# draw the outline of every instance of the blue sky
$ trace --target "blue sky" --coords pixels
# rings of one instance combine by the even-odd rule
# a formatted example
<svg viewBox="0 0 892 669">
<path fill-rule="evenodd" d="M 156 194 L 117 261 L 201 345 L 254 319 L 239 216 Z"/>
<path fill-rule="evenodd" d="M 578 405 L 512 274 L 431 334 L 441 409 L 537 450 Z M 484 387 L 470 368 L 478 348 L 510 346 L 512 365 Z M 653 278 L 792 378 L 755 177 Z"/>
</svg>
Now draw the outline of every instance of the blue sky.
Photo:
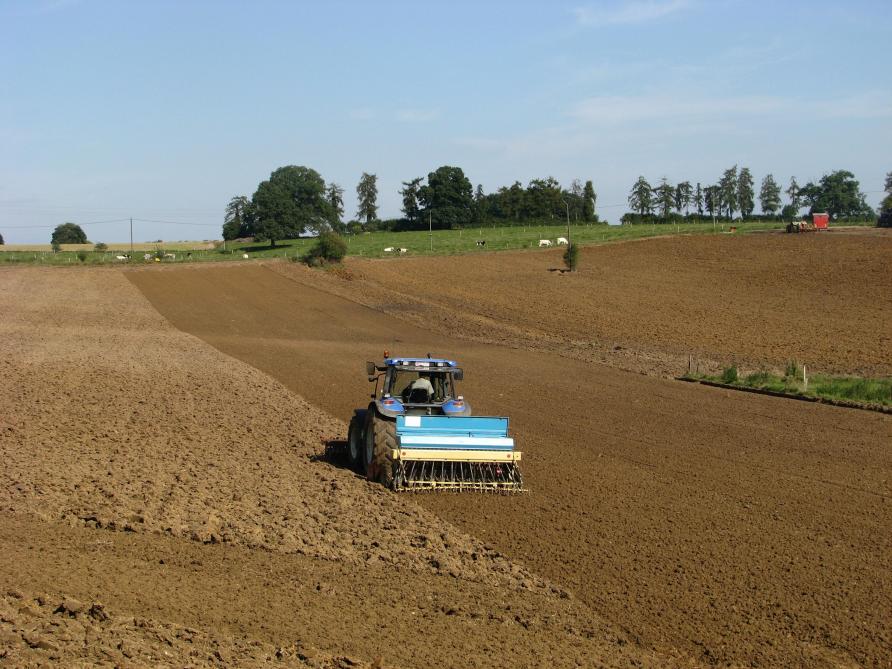
<svg viewBox="0 0 892 669">
<path fill-rule="evenodd" d="M 52 227 L 67 220 L 86 223 L 130 217 L 204 225 L 136 224 L 136 240 L 219 238 L 224 206 L 232 195 L 250 194 L 274 168 L 287 164 L 308 165 L 345 188 L 348 217 L 355 213 L 355 186 L 362 171 L 378 174 L 381 217 L 399 216 L 401 183 L 444 164 L 457 165 L 486 190 L 551 174 L 566 185 L 574 178 L 594 180 L 601 217 L 616 223 L 635 178 L 712 183 L 732 164 L 750 167 L 758 182 L 768 171 L 785 186 L 792 174 L 802 183 L 835 169 L 853 170 L 873 207 L 880 201 L 884 175 L 892 168 L 892 2 L 763 2 L 728 0 L 624 0 L 605 2 L 114 2 L 106 0 L 0 0 L 0 232 L 8 243 L 47 242 Z M 126 225 L 113 223 L 84 226 L 93 241 L 126 240 Z"/>
</svg>

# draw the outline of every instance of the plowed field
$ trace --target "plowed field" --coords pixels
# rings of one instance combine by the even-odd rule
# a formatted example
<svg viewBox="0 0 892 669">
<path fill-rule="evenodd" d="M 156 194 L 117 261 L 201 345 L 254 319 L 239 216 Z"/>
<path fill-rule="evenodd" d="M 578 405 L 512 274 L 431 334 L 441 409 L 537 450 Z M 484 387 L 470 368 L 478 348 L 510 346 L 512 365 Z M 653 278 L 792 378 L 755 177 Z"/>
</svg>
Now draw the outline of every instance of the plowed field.
<svg viewBox="0 0 892 669">
<path fill-rule="evenodd" d="M 786 360 L 795 339 L 775 347 L 773 336 L 802 321 L 835 335 L 813 346 L 814 366 L 888 370 L 888 241 L 830 247 L 812 238 L 800 239 L 791 270 L 758 237 L 735 239 L 662 240 L 586 250 L 579 276 L 557 275 L 558 254 L 542 253 L 352 263 L 335 275 L 284 264 L 123 269 L 12 269 L 0 271 L 0 540 L 0 664 L 256 665 L 276 661 L 286 666 L 755 666 L 886 666 L 892 651 L 892 418 L 886 415 L 724 391 L 631 373 L 596 361 L 666 374 L 690 351 L 718 360 L 735 352 L 757 365 Z M 520 496 L 394 495 L 318 458 L 325 443 L 344 439 L 347 418 L 369 392 L 362 365 L 385 350 L 458 356 L 467 372 L 463 391 L 479 413 L 508 415 L 522 451 L 529 493 Z M 818 258 L 837 283 L 818 292 L 790 287 L 804 266 Z M 700 259 L 676 284 L 662 286 L 693 257 Z M 712 285 L 736 276 L 734 292 Z M 744 327 L 756 313 L 761 327 Z"/>
<path fill-rule="evenodd" d="M 890 562 L 890 483 L 892 423 L 887 416 L 716 390 L 636 375 L 539 350 L 535 355 L 504 346 L 465 341 L 435 333 L 345 298 L 369 299 L 362 276 L 398 271 L 399 263 L 353 264 L 345 281 L 289 267 L 276 267 L 292 281 L 262 267 L 131 273 L 129 277 L 173 324 L 266 372 L 333 415 L 347 417 L 368 391 L 360 361 L 379 357 L 383 349 L 458 356 L 468 372 L 465 390 L 478 412 L 508 415 L 525 455 L 525 474 L 532 493 L 523 497 L 419 496 L 418 502 L 572 592 L 604 618 L 618 623 L 646 648 L 675 648 L 703 663 L 790 665 L 878 664 L 889 652 L 889 607 L 876 607 L 877 597 L 888 603 Z M 507 299 L 527 277 L 512 270 L 498 276 L 478 259 L 423 260 L 432 277 L 453 271 L 481 289 L 465 301 L 465 315 L 478 304 L 483 317 L 522 331 L 530 323 L 559 321 L 556 314 L 537 320 L 528 301 Z M 519 254 L 505 262 L 530 265 L 536 254 Z M 844 331 L 831 312 L 822 312 L 824 325 Z M 737 336 L 749 346 L 758 346 L 759 333 Z M 809 305 L 790 304 L 789 313 L 805 313 Z M 490 314 L 488 305 L 497 300 L 507 307 Z M 400 277 L 411 283 L 415 260 Z M 883 306 L 869 317 L 889 319 Z M 788 285 L 784 277 L 776 277 L 776 287 Z M 386 283 L 399 293 L 399 279 Z M 549 278 L 540 258 L 540 275 Z M 657 319 L 652 327 L 671 327 Z M 883 362 L 879 351 L 870 364 Z"/>
</svg>

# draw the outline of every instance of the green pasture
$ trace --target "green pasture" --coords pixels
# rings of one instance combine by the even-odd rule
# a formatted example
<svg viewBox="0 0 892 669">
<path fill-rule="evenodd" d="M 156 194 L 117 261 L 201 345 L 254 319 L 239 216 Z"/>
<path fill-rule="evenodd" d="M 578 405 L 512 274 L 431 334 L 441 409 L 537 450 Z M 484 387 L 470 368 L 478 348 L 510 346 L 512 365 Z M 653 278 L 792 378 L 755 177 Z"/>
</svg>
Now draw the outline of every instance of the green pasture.
<svg viewBox="0 0 892 669">
<path fill-rule="evenodd" d="M 540 238 L 556 242 L 557 237 L 568 237 L 567 225 L 533 225 L 527 226 L 467 228 L 456 230 L 363 233 L 345 236 L 349 256 L 376 258 L 400 255 L 384 252 L 387 247 L 408 249 L 404 256 L 451 255 L 512 250 L 537 250 Z M 659 236 L 724 234 L 742 234 L 783 228 L 785 224 L 776 222 L 737 222 L 732 226 L 726 222 L 714 225 L 710 223 L 689 223 L 661 225 L 646 224 L 615 226 L 601 224 L 571 225 L 569 235 L 572 241 L 581 245 L 592 245 Z M 219 243 L 219 248 L 187 251 L 176 245 L 159 244 L 134 253 L 132 263 L 155 262 L 143 260 L 144 253 L 151 253 L 157 248 L 174 253 L 177 258 L 161 260 L 165 263 L 229 261 L 263 258 L 292 258 L 302 256 L 315 241 L 311 238 L 277 241 L 274 247 L 267 242 Z M 127 245 L 109 244 L 110 248 L 123 249 L 101 253 L 90 250 L 62 250 L 58 252 L 31 250 L 6 250 L 0 247 L 0 264 L 19 263 L 61 265 L 123 264 L 114 257 L 121 254 Z M 477 246 L 477 240 L 486 241 L 485 246 Z"/>
</svg>

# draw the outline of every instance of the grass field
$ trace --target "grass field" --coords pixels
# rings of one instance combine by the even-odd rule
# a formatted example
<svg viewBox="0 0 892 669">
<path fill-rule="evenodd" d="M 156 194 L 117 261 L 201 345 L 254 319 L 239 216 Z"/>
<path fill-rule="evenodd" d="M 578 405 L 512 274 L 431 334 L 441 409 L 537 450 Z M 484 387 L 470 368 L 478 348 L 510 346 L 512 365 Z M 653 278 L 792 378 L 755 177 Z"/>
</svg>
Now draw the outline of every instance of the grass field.
<svg viewBox="0 0 892 669">
<path fill-rule="evenodd" d="M 762 370 L 739 377 L 736 367 L 727 368 L 721 376 L 696 376 L 691 378 L 723 383 L 744 388 L 750 388 L 794 395 L 800 395 L 888 406 L 892 405 L 892 378 L 837 377 L 817 374 L 804 380 L 802 369 L 794 363 L 789 363 L 783 375 Z"/>
<path fill-rule="evenodd" d="M 431 234 L 424 231 L 367 233 L 346 237 L 349 255 L 377 258 L 392 255 L 384 252 L 387 247 L 406 248 L 409 256 L 430 255 L 448 255 L 538 248 L 538 239 L 554 240 L 567 236 L 567 225 L 546 226 L 538 225 L 527 227 L 487 227 L 459 230 L 436 230 Z M 265 242 L 232 244 L 214 249 L 212 243 L 200 242 L 143 243 L 134 245 L 135 261 L 143 262 L 142 254 L 161 248 L 166 252 L 191 251 L 191 258 L 177 252 L 177 259 L 164 262 L 202 262 L 259 258 L 302 256 L 314 242 L 312 238 L 278 241 L 274 248 Z M 570 230 L 571 239 L 582 246 L 666 235 L 731 234 L 729 225 L 702 223 L 674 225 L 573 225 Z M 21 263 L 62 265 L 119 263 L 114 256 L 129 250 L 129 243 L 110 243 L 106 253 L 94 253 L 92 245 L 63 245 L 60 252 L 53 254 L 47 245 L 0 246 L 0 263 Z M 781 223 L 752 222 L 735 224 L 736 234 L 783 228 Z M 478 239 L 487 242 L 484 247 L 477 247 Z"/>
</svg>

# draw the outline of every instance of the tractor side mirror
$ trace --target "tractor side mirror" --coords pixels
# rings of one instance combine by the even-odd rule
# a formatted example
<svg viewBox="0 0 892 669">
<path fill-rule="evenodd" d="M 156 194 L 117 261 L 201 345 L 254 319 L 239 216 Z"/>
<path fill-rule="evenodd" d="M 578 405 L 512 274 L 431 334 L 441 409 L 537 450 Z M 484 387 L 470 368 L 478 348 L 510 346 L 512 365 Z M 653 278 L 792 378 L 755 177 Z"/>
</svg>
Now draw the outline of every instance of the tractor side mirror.
<svg viewBox="0 0 892 669">
<path fill-rule="evenodd" d="M 463 370 L 459 368 L 454 370 L 453 376 L 454 380 L 458 381 L 462 381 L 463 379 Z"/>
<path fill-rule="evenodd" d="M 371 361 L 367 361 L 366 364 L 366 371 L 368 376 L 374 376 L 376 372 L 376 368 L 375 363 Z"/>
</svg>

